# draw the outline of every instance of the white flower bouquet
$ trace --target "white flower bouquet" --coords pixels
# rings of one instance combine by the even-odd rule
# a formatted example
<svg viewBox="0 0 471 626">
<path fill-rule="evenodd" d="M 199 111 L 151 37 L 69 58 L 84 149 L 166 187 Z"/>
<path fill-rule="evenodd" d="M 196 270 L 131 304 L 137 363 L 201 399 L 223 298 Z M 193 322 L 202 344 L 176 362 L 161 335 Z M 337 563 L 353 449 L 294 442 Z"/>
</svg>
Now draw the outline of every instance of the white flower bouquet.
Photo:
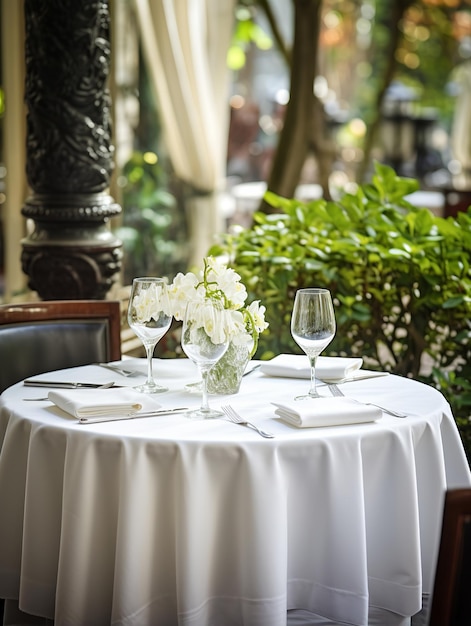
<svg viewBox="0 0 471 626">
<path fill-rule="evenodd" d="M 213 328 L 207 327 L 207 320 L 202 319 L 201 323 L 210 338 L 216 343 L 221 343 L 221 333 L 225 334 L 229 341 L 237 345 L 244 345 L 251 344 L 250 358 L 254 355 L 257 348 L 259 334 L 268 327 L 265 317 L 265 307 L 260 305 L 260 301 L 255 301 L 248 305 L 244 305 L 248 295 L 245 287 L 240 281 L 241 277 L 232 269 L 220 260 L 214 257 L 206 257 L 204 261 L 204 268 L 197 273 L 177 274 L 168 289 L 172 312 L 176 320 L 182 321 L 188 302 L 210 300 L 219 302 L 226 313 L 222 327 Z"/>
<path fill-rule="evenodd" d="M 214 257 L 206 257 L 203 269 L 197 273 L 177 274 L 168 289 L 173 316 L 182 322 L 188 302 L 195 301 L 203 302 L 208 301 L 220 303 L 224 313 L 221 324 L 215 327 L 210 324 L 210 316 L 202 315 L 196 327 L 203 330 L 213 343 L 220 343 L 224 340 L 229 340 L 229 349 L 216 365 L 211 368 L 208 378 L 208 390 L 212 393 L 234 393 L 238 390 L 243 372 L 248 362 L 256 352 L 260 333 L 268 327 L 265 317 L 265 307 L 260 305 L 260 301 L 255 301 L 246 306 L 247 290 L 240 281 L 241 277 L 221 260 Z"/>
</svg>

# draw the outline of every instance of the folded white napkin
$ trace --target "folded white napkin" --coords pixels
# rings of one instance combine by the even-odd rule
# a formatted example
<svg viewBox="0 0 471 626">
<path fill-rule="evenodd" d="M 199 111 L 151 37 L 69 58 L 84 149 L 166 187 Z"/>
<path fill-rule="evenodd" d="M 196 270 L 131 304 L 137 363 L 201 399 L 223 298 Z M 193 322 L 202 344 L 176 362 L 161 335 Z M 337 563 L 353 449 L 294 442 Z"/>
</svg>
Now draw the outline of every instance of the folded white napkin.
<svg viewBox="0 0 471 626">
<path fill-rule="evenodd" d="M 323 397 L 321 398 L 309 398 L 286 403 L 272 402 L 277 408 L 274 412 L 284 421 L 299 428 L 310 427 L 320 427 L 361 423 L 370 422 L 378 420 L 382 417 L 382 411 L 374 406 L 362 404 L 351 398 L 343 397 Z"/>
<path fill-rule="evenodd" d="M 388 376 L 389 372 L 376 372 L 372 370 L 367 370 L 361 369 L 363 363 L 363 359 L 359 357 L 321 356 L 317 358 L 316 369 L 316 378 L 327 383 L 341 383 L 353 380 L 360 380 L 363 378 L 375 378 L 378 376 Z M 311 370 L 307 356 L 303 354 L 280 354 L 269 361 L 263 361 L 259 371 L 268 376 L 281 376 L 287 378 L 311 378 Z"/>
<path fill-rule="evenodd" d="M 305 355 L 281 354 L 268 361 L 263 361 L 260 371 L 267 375 L 274 376 L 300 378 L 310 378 L 310 369 L 308 357 Z M 363 362 L 362 358 L 336 357 L 324 357 L 320 356 L 317 360 L 316 365 L 316 378 L 328 382 L 337 382 L 350 377 L 361 368 Z"/>
<path fill-rule="evenodd" d="M 63 410 L 77 418 L 92 417 L 98 417 L 108 415 L 112 415 L 117 417 L 134 414 L 142 409 L 145 398 L 141 398 L 136 391 L 122 388 L 123 389 L 75 389 L 59 391 L 50 391 L 47 398 Z M 149 408 L 159 408 L 153 401 Z"/>
</svg>

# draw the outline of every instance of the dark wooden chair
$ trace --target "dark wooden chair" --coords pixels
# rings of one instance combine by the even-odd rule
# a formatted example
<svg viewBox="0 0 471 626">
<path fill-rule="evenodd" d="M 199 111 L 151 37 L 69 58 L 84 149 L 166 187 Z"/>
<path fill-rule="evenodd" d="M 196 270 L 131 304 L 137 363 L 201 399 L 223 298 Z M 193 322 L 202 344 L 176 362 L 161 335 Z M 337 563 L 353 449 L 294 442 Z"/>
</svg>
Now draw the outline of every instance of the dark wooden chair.
<svg viewBox="0 0 471 626">
<path fill-rule="evenodd" d="M 469 626 L 471 622 L 471 489 L 463 489 L 449 490 L 446 494 L 444 507 L 441 538 L 432 599 L 429 626 Z"/>
<path fill-rule="evenodd" d="M 55 370 L 98 362 L 107 362 L 121 359 L 121 326 L 120 303 L 116 301 L 77 300 L 79 301 L 44 301 L 31 303 L 0 305 L 0 392 L 13 384 L 31 376 Z"/>
</svg>

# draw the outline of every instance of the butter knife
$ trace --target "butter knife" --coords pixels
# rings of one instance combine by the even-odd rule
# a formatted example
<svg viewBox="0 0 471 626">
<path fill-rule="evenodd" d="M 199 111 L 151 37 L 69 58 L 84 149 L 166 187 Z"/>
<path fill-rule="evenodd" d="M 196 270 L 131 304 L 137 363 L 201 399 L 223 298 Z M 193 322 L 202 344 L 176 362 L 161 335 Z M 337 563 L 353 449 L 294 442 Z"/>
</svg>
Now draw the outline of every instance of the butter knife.
<svg viewBox="0 0 471 626">
<path fill-rule="evenodd" d="M 166 409 L 144 412 L 140 412 L 122 416 L 115 416 L 85 417 L 79 418 L 79 424 L 87 424 L 104 422 L 125 420 L 158 416 L 163 415 L 167 415 L 186 412 L 189 407 L 179 407 L 181 408 Z"/>
<path fill-rule="evenodd" d="M 105 385 L 102 383 L 87 383 L 77 382 L 55 381 L 43 380 L 27 379 L 23 381 L 25 386 L 41 387 L 58 388 L 68 389 L 81 388 L 105 388 Z M 113 384 L 111 385 L 106 384 L 106 387 L 110 388 L 111 387 L 116 388 L 120 386 Z"/>
</svg>

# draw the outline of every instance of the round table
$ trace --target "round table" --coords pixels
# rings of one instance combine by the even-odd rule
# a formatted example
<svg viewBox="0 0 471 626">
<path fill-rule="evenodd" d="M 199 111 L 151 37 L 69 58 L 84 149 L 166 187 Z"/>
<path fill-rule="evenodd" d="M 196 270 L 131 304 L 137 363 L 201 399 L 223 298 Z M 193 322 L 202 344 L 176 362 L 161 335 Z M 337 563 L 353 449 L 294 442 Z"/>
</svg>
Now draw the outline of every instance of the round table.
<svg viewBox="0 0 471 626">
<path fill-rule="evenodd" d="M 407 412 L 405 420 L 385 415 L 375 423 L 318 428 L 294 428 L 277 419 L 271 402 L 306 389 L 309 381 L 271 377 L 255 372 L 244 378 L 238 395 L 210 397 L 210 405 L 231 404 L 245 417 L 276 436 L 265 440 L 254 431 L 223 419 L 199 421 L 176 415 L 83 425 L 48 401 L 24 401 L 48 391 L 17 384 L 1 394 L 0 405 L 0 597 L 18 599 L 22 611 L 55 619 L 56 626 L 122 624 L 285 626 L 289 610 L 311 612 L 341 623 L 365 626 L 373 607 L 396 616 L 399 625 L 422 609 L 422 598 L 432 591 L 445 489 L 471 486 L 470 471 L 450 408 L 442 395 L 430 386 L 392 375 L 344 383 L 344 394 Z M 163 407 L 198 406 L 200 397 L 185 390 L 185 384 L 198 379 L 195 367 L 185 359 L 155 361 L 155 376 L 171 390 L 154 398 Z M 43 375 L 49 379 L 102 382 L 110 381 L 110 372 L 94 365 Z M 129 359 L 124 364 L 143 373 L 147 370 L 143 359 Z M 141 379 L 111 375 L 118 385 L 132 385 Z"/>
</svg>

